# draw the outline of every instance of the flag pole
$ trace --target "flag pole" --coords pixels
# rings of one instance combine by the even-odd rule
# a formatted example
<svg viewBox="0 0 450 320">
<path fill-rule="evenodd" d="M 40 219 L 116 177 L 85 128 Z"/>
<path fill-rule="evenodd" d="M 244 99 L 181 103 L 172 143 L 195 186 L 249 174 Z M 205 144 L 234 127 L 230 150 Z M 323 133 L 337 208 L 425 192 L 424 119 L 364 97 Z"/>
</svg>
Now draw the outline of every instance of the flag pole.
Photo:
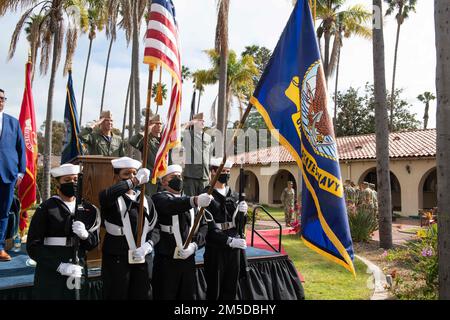
<svg viewBox="0 0 450 320">
<path fill-rule="evenodd" d="M 156 66 L 150 63 L 149 68 L 149 73 L 147 93 L 146 110 L 145 122 L 144 131 L 143 156 L 142 163 L 142 168 L 145 168 L 147 164 L 148 152 L 148 130 L 150 114 L 152 88 L 153 82 L 153 74 Z M 139 211 L 138 221 L 137 246 L 140 246 L 142 236 L 144 220 L 144 210 L 145 188 L 145 184 L 143 184 L 141 190 L 140 204 Z"/>
<path fill-rule="evenodd" d="M 224 155 L 221 164 L 217 170 L 213 178 L 207 193 L 209 195 L 211 195 L 214 189 L 215 184 L 216 184 L 223 169 L 227 160 L 227 150 L 232 149 L 238 134 L 239 130 L 243 128 L 245 123 L 252 108 L 251 102 L 249 103 L 240 121 L 238 126 L 235 130 L 231 140 L 230 140 L 228 144 L 228 148 L 224 150 Z M 186 249 L 192 241 L 194 235 L 205 212 L 204 213 L 205 208 L 203 206 L 195 218 L 194 224 L 184 245 L 184 249 Z M 225 136 L 226 132 L 222 135 Z"/>
</svg>

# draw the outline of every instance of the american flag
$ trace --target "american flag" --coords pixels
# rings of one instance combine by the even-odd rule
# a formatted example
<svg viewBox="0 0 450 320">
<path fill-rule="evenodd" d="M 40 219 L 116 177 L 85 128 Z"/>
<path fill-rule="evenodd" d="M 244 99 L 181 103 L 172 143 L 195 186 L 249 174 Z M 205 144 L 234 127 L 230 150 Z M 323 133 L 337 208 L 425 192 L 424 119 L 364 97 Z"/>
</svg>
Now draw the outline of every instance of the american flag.
<svg viewBox="0 0 450 320">
<path fill-rule="evenodd" d="M 155 65 L 160 65 L 169 71 L 177 82 L 181 83 L 181 63 L 179 47 L 178 27 L 175 16 L 175 9 L 172 0 L 153 0 L 151 6 L 146 37 L 146 41 L 144 57 L 144 63 Z"/>
<path fill-rule="evenodd" d="M 152 183 L 156 183 L 157 178 L 163 175 L 167 168 L 168 152 L 179 143 L 181 134 L 180 129 L 181 88 L 181 63 L 179 47 L 178 27 L 175 16 L 175 9 L 172 0 L 153 0 L 151 6 L 146 37 L 146 41 L 144 57 L 144 63 L 156 66 L 160 66 L 167 70 L 173 77 L 173 84 L 170 104 L 167 116 L 167 123 L 162 134 L 160 146 L 156 156 L 154 167 L 152 174 Z"/>
</svg>

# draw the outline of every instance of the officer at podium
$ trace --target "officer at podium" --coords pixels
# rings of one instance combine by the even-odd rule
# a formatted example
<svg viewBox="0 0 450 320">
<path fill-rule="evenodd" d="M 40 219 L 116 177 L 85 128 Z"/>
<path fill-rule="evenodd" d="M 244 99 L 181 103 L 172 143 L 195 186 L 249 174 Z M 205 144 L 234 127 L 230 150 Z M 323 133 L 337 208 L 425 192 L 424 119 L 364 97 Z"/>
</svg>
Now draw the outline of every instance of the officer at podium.
<svg viewBox="0 0 450 320">
<path fill-rule="evenodd" d="M 144 197 L 144 221 L 141 242 L 137 244 L 138 232 L 138 222 L 141 194 L 135 187 L 149 182 L 150 171 L 144 168 L 140 169 L 141 162 L 127 157 L 123 157 L 111 161 L 114 171 L 114 185 L 102 191 L 99 195 L 102 217 L 106 231 L 102 251 L 102 267 L 103 295 L 104 299 L 123 300 L 127 299 L 140 300 L 146 300 L 151 298 L 151 281 L 152 251 L 159 238 L 158 230 L 153 230 L 157 219 L 157 214 L 150 198 Z"/>
<path fill-rule="evenodd" d="M 66 300 L 74 299 L 76 285 L 81 283 L 81 299 L 87 298 L 87 288 L 84 284 L 87 274 L 85 253 L 93 249 L 98 245 L 98 229 L 100 225 L 100 212 L 96 207 L 86 201 L 82 202 L 83 210 L 75 213 L 76 209 L 77 181 L 80 170 L 79 165 L 65 164 L 51 170 L 51 174 L 56 180 L 58 194 L 45 201 L 38 207 L 33 216 L 29 228 L 26 247 L 29 255 L 37 263 L 34 280 L 33 298 L 48 300 Z M 78 252 L 79 264 L 74 264 L 74 236 L 80 239 Z"/>
<path fill-rule="evenodd" d="M 85 128 L 82 129 L 79 136 L 81 140 L 87 148 L 88 155 L 99 155 L 111 157 L 124 157 L 124 144 L 120 136 L 113 134 L 112 130 L 113 128 L 113 119 L 110 111 L 102 111 L 99 121 L 91 123 Z"/>
<path fill-rule="evenodd" d="M 198 207 L 207 207 L 213 197 L 205 193 L 195 196 L 185 196 L 181 193 L 183 189 L 182 168 L 178 165 L 170 165 L 161 180 L 161 184 L 164 190 L 152 196 L 158 215 L 158 227 L 161 231 L 160 241 L 155 247 L 155 258 L 153 272 L 154 300 L 195 300 L 196 285 L 195 252 L 204 245 L 207 228 L 206 222 L 202 219 L 198 229 L 187 249 L 184 249 L 184 245 L 193 227 L 195 217 L 198 212 Z"/>
<path fill-rule="evenodd" d="M 204 261 L 205 276 L 207 285 L 207 300 L 234 300 L 236 297 L 239 278 L 240 264 L 240 249 L 246 250 L 246 240 L 238 237 L 238 231 L 236 227 L 236 219 L 238 212 L 247 212 L 248 206 L 245 201 L 239 202 L 239 195 L 231 190 L 227 183 L 230 177 L 230 171 L 232 166 L 231 162 L 227 161 L 216 183 L 212 194 L 214 198 L 206 210 L 205 216 L 208 221 L 209 229 L 207 234 Z M 217 174 L 217 171 L 221 164 L 222 159 L 216 158 L 212 158 L 210 163 L 211 179 Z"/>
</svg>

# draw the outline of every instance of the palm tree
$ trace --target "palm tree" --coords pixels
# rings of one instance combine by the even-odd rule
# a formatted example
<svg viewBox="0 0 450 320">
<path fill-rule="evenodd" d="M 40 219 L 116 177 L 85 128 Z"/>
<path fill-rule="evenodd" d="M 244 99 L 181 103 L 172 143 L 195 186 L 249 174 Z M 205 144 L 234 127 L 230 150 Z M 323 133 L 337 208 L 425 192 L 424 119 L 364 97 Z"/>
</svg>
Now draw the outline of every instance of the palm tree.
<svg viewBox="0 0 450 320">
<path fill-rule="evenodd" d="M 139 57 L 140 31 L 141 23 L 148 5 L 149 7 L 151 5 L 151 1 L 143 0 L 108 0 L 108 9 L 109 23 L 107 27 L 107 33 L 115 34 L 118 23 L 119 12 L 122 19 L 119 24 L 125 32 L 127 42 L 132 44 L 131 66 L 132 78 L 130 90 L 130 102 L 129 125 L 129 137 L 133 136 L 133 130 L 135 134 L 140 133 L 140 122 L 141 118 L 140 103 L 140 96 Z M 134 156 L 139 159 L 140 153 L 136 153 Z M 112 43 L 110 43 L 110 49 L 111 49 Z M 106 74 L 105 76 L 105 84 L 106 82 Z"/>
<path fill-rule="evenodd" d="M 370 33 L 369 29 L 365 26 L 370 19 L 372 13 L 366 9 L 363 5 L 355 5 L 345 9 L 342 8 L 346 1 L 344 0 L 317 0 L 317 17 L 321 22 L 317 29 L 317 35 L 320 47 L 322 52 L 321 43 L 322 37 L 324 40 L 324 49 L 322 55 L 324 70 L 327 82 L 334 72 L 336 68 L 338 55 L 340 48 L 342 44 L 342 40 L 346 35 L 350 36 L 355 35 L 367 37 Z M 332 37 L 333 39 L 333 44 L 331 47 Z"/>
<path fill-rule="evenodd" d="M 182 74 L 181 74 L 183 82 L 184 81 L 190 79 L 192 76 L 192 74 L 189 68 L 183 65 L 182 68 Z"/>
<path fill-rule="evenodd" d="M 252 94 L 254 89 L 254 77 L 258 76 L 260 73 L 254 62 L 254 58 L 249 55 L 244 55 L 240 59 L 234 51 L 230 50 L 229 52 L 227 73 L 226 90 L 227 94 L 226 97 L 225 112 L 226 118 L 228 121 L 229 110 L 233 98 L 238 99 L 241 115 L 243 112 L 242 107 L 244 99 Z M 213 68 L 206 70 L 199 70 L 193 74 L 202 77 L 202 85 L 209 85 L 217 83 L 220 78 L 221 66 L 220 68 L 221 58 L 218 52 L 213 49 L 205 51 L 211 62 Z"/>
<path fill-rule="evenodd" d="M 31 83 L 33 83 L 35 71 L 35 64 L 37 60 L 38 50 L 40 49 L 42 41 L 41 25 L 43 20 L 43 16 L 38 14 L 33 14 L 35 15 L 30 16 L 24 30 L 27 36 L 27 40 L 29 43 L 30 49 L 30 53 L 32 65 L 31 76 Z M 12 58 L 12 56 L 9 57 Z"/>
<path fill-rule="evenodd" d="M 394 55 L 393 75 L 392 82 L 392 88 L 391 92 L 395 92 L 395 85 L 397 62 L 398 52 L 400 33 L 401 26 L 408 17 L 411 12 L 415 12 L 415 7 L 418 0 L 384 0 L 388 3 L 388 8 L 386 12 L 386 16 L 390 15 L 396 12 L 397 28 L 396 41 Z M 391 131 L 393 128 L 394 99 L 394 97 L 392 94 L 390 104 L 390 120 L 389 125 Z"/>
<path fill-rule="evenodd" d="M 93 42 L 96 37 L 97 31 L 102 31 L 107 21 L 107 13 L 105 3 L 103 0 L 89 0 L 88 19 L 89 17 L 89 30 L 88 35 L 89 41 L 89 45 L 84 77 L 82 91 L 82 96 L 80 110 L 80 117 L 79 122 L 81 125 L 84 102 L 86 83 L 89 66 L 92 49 Z"/>
<path fill-rule="evenodd" d="M 332 57 L 337 56 L 336 60 L 336 70 L 335 93 L 335 104 L 333 122 L 334 126 L 337 116 L 337 97 L 339 76 L 340 60 L 343 44 L 343 40 L 352 36 L 358 36 L 366 39 L 370 39 L 372 35 L 371 28 L 365 25 L 371 20 L 371 14 L 363 8 L 356 9 L 359 5 L 355 5 L 352 10 L 339 12 L 337 15 L 336 28 L 334 36 L 333 52 Z M 359 12 L 359 15 L 352 15 L 355 11 Z M 334 60 L 330 63 L 334 64 Z"/>
<path fill-rule="evenodd" d="M 419 95 L 417 98 L 417 99 L 425 104 L 425 110 L 423 120 L 424 118 L 424 129 L 426 130 L 427 128 L 429 116 L 429 108 L 430 102 L 436 99 L 436 97 L 430 92 L 424 92 L 424 93 Z"/>
<path fill-rule="evenodd" d="M 64 75 L 70 67 L 73 55 L 75 51 L 80 27 L 83 29 L 87 27 L 87 13 L 85 7 L 85 1 L 59 0 L 48 0 L 44 1 L 34 0 L 5 0 L 0 2 L 0 16 L 3 16 L 6 12 L 15 10 L 20 7 L 24 12 L 18 22 L 12 37 L 10 45 L 10 58 L 14 55 L 19 36 L 27 20 L 38 12 L 42 19 L 37 32 L 42 35 L 40 47 L 41 48 L 40 55 L 41 59 L 40 64 L 40 70 L 42 74 L 46 74 L 50 65 L 51 58 L 51 69 L 47 103 L 47 107 L 45 127 L 44 166 L 43 189 L 43 200 L 48 199 L 50 195 L 50 171 L 52 148 L 52 123 L 53 101 L 56 73 L 61 59 L 64 37 L 66 37 L 66 55 L 64 69 Z M 32 37 L 33 41 L 40 37 Z"/>
<path fill-rule="evenodd" d="M 389 139 L 388 116 L 386 95 L 385 62 L 383 23 L 378 26 L 374 23 L 373 32 L 373 55 L 375 106 L 376 142 L 377 162 L 377 171 L 379 214 L 379 224 L 380 246 L 382 248 L 388 249 L 392 248 L 392 211 L 390 179 L 389 160 Z M 382 9 L 382 0 L 373 0 L 373 7 Z M 374 17 L 374 21 L 377 21 L 377 17 Z M 374 14 L 378 11 L 374 9 Z"/>
<path fill-rule="evenodd" d="M 217 3 L 218 13 L 215 38 L 215 51 L 220 54 L 219 75 L 218 113 L 217 120 L 217 129 L 223 134 L 224 146 L 226 142 L 226 124 L 227 85 L 228 45 L 228 26 L 229 4 L 230 0 L 218 0 Z"/>
<path fill-rule="evenodd" d="M 450 128 L 449 124 L 450 114 L 450 89 L 449 85 L 450 81 L 450 34 L 448 28 L 450 21 L 449 17 L 450 5 L 448 1 L 435 0 L 435 21 L 437 66 L 436 70 L 437 116 L 437 152 L 438 200 L 438 225 L 439 285 L 439 298 L 442 300 L 450 300 L 450 248 L 449 244 L 450 234 L 450 197 L 448 196 L 450 193 Z"/>
<path fill-rule="evenodd" d="M 192 74 L 192 76 L 194 80 L 194 89 L 198 91 L 197 112 L 195 113 L 199 113 L 200 105 L 201 97 L 205 89 L 205 85 L 209 84 L 209 79 L 210 75 L 208 74 L 207 70 L 198 70 Z"/>
</svg>

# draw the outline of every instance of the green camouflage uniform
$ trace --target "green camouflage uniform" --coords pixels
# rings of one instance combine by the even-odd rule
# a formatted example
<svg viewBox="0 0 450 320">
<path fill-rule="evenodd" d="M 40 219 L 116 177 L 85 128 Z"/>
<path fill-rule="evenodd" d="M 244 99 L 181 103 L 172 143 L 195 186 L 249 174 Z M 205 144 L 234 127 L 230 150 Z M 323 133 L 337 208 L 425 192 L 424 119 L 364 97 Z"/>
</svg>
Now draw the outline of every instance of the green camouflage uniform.
<svg viewBox="0 0 450 320">
<path fill-rule="evenodd" d="M 348 205 L 354 204 L 356 203 L 358 194 L 357 195 L 357 190 L 351 186 L 344 186 L 344 193 L 347 206 Z"/>
<path fill-rule="evenodd" d="M 153 170 L 157 153 L 159 149 L 160 145 L 160 138 L 154 136 L 149 133 L 148 140 L 148 150 L 147 163 L 146 168 L 150 170 L 153 174 Z M 140 132 L 139 134 L 132 136 L 129 141 L 129 144 L 136 149 L 140 151 L 143 156 L 144 135 Z M 157 192 L 158 188 L 158 184 L 153 184 L 150 182 L 146 184 L 146 195 L 151 196 Z"/>
<path fill-rule="evenodd" d="M 87 151 L 89 155 L 99 155 L 111 157 L 121 157 L 125 156 L 124 148 L 124 144 L 120 136 L 112 134 L 110 141 L 98 131 L 88 127 L 82 129 L 79 136 L 84 145 L 87 147 Z"/>
<path fill-rule="evenodd" d="M 209 183 L 209 173 L 210 175 L 209 167 L 211 155 L 211 151 L 213 147 L 211 140 L 211 136 L 201 130 L 188 129 L 183 132 L 183 144 L 185 156 L 185 166 L 183 170 L 183 181 L 184 179 L 183 187 L 184 193 L 189 196 L 195 196 L 201 194 Z"/>
<path fill-rule="evenodd" d="M 290 225 L 292 222 L 292 214 L 294 210 L 295 206 L 295 191 L 292 187 L 291 190 L 285 188 L 282 193 L 281 196 L 281 201 L 284 207 L 286 225 Z"/>
</svg>

